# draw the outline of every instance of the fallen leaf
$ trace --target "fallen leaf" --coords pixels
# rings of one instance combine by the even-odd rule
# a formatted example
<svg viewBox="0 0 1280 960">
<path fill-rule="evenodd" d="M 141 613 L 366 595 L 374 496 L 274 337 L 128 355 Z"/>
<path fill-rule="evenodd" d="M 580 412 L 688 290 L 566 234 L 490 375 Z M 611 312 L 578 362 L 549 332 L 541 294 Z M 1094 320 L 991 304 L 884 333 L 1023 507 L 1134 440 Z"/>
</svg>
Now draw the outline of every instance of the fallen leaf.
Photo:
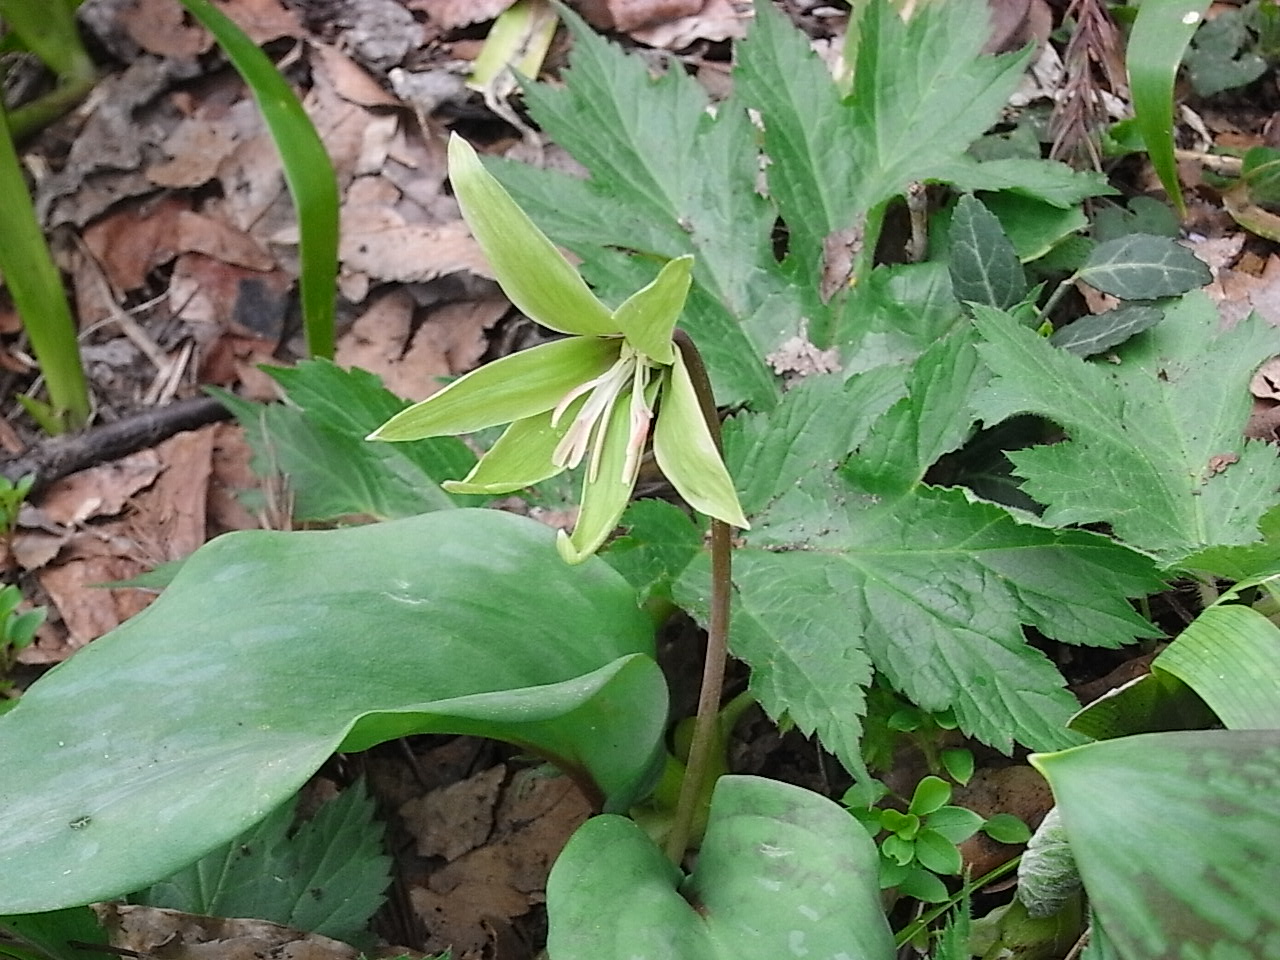
<svg viewBox="0 0 1280 960">
<path fill-rule="evenodd" d="M 704 0 L 578 0 L 576 5 L 584 18 L 598 28 L 627 32 L 696 15 L 702 11 Z"/>
<path fill-rule="evenodd" d="M 406 5 L 409 9 L 427 13 L 429 24 L 442 31 L 450 31 L 475 23 L 483 22 L 494 19 L 511 6 L 516 0 L 407 0 Z"/>
<path fill-rule="evenodd" d="M 152 270 L 171 261 L 180 250 L 175 241 L 180 216 L 190 208 L 190 199 L 170 192 L 160 198 L 124 203 L 86 226 L 82 235 L 85 245 L 92 253 L 116 292 L 127 293 L 141 288 Z"/>
<path fill-rule="evenodd" d="M 485 843 L 493 829 L 495 810 L 507 772 L 506 766 L 499 765 L 472 777 L 434 790 L 403 805 L 398 811 L 406 828 L 415 837 L 417 854 L 427 857 L 441 857 L 450 862 Z"/>
<path fill-rule="evenodd" d="M 213 37 L 198 24 L 192 25 L 183 8 L 170 0 L 132 0 L 128 7 L 120 11 L 119 17 L 128 35 L 144 51 L 162 57 L 190 59 L 208 51 L 214 43 Z"/>
<path fill-rule="evenodd" d="M 250 235 L 220 220 L 187 210 L 182 210 L 177 214 L 175 245 L 178 251 L 200 253 L 217 260 L 257 271 L 271 271 L 276 265 L 274 258 Z"/>
<path fill-rule="evenodd" d="M 679 50 L 689 47 L 698 41 L 718 42 L 745 37 L 746 25 L 751 16 L 751 4 L 745 0 L 706 0 L 699 12 L 656 25 L 630 31 L 632 38 L 641 43 L 660 49 Z"/>
</svg>

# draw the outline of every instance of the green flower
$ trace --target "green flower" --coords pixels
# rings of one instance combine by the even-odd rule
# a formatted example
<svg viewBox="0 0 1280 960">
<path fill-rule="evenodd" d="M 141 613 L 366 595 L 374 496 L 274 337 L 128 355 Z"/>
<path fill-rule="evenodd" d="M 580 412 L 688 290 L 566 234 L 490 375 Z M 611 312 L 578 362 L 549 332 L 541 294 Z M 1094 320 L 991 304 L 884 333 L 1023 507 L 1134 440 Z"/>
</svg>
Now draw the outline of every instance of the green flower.
<svg viewBox="0 0 1280 960">
<path fill-rule="evenodd" d="M 468 143 L 454 135 L 449 144 L 449 175 L 464 217 L 491 264 L 496 279 L 514 305 L 541 325 L 572 336 L 511 355 L 467 374 L 424 401 L 403 410 L 368 437 L 375 440 L 402 441 L 466 433 L 507 422 L 511 425 L 465 479 L 443 484 L 450 492 L 500 495 L 524 488 L 586 462 L 579 518 L 571 536 L 561 533 L 557 545 L 566 562 L 578 563 L 597 550 L 613 530 L 629 501 L 650 432 L 658 465 L 686 501 L 697 510 L 737 527 L 747 527 L 734 487 L 707 428 L 685 361 L 671 338 L 690 286 L 693 257 L 686 256 L 667 262 L 655 280 L 611 311 L 594 295 L 573 267 L 484 168 Z"/>
</svg>

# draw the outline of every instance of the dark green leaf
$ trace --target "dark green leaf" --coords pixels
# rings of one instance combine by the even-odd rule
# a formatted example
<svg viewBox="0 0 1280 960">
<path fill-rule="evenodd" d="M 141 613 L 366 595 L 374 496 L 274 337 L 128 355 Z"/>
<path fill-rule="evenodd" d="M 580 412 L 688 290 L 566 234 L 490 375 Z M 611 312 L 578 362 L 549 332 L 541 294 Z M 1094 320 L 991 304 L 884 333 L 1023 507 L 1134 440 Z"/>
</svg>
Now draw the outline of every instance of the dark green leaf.
<svg viewBox="0 0 1280 960">
<path fill-rule="evenodd" d="M 1026 280 L 1016 252 L 1001 228 L 1000 221 L 979 201 L 970 195 L 960 197 L 952 217 L 950 233 L 950 269 L 953 291 L 958 299 L 1007 309 L 1020 302 L 1027 293 Z"/>
<path fill-rule="evenodd" d="M 341 940 L 351 940 L 362 931 L 383 900 L 383 892 L 390 882 L 390 858 L 382 853 L 383 827 L 374 821 L 374 805 L 361 781 L 324 803 L 312 818 L 292 831 L 296 799 L 288 801 L 253 828 L 173 876 L 149 888 L 135 901 L 201 915 L 257 918 Z"/>
<path fill-rule="evenodd" d="M 1102 929 L 1126 960 L 1183 956 L 1192 944 L 1200 956 L 1255 958 L 1280 956 L 1280 917 L 1275 908 L 1275 892 L 1280 881 L 1280 818 L 1276 817 L 1274 799 L 1280 789 L 1280 731 L 1207 731 L 1149 734 L 1103 741 L 1056 754 L 1033 756 L 1030 761 L 1049 778 L 1076 862 Z"/>
<path fill-rule="evenodd" d="M 549 757 L 612 803 L 628 804 L 647 783 L 666 720 L 665 683 L 652 659 L 652 629 L 628 585 L 601 561 L 570 567 L 558 561 L 551 530 L 531 520 L 486 510 L 449 510 L 400 521 L 331 531 L 292 533 L 249 531 L 219 537 L 196 552 L 153 605 L 29 687 L 17 707 L 0 718 L 0 769 L 25 771 L 0 781 L 0 914 L 44 910 L 104 899 L 144 887 L 232 839 L 282 803 L 336 750 L 352 751 L 414 732 L 456 732 L 510 739 Z"/>
<path fill-rule="evenodd" d="M 1208 284 L 1212 279 L 1208 266 L 1185 247 L 1170 238 L 1143 234 L 1132 234 L 1098 245 L 1076 276 L 1101 291 L 1126 300 L 1143 300 L 1180 295 Z"/>
<path fill-rule="evenodd" d="M 43 913 L 8 916 L 0 916 L 0 956 L 34 957 L 38 960 L 106 960 L 119 955 L 113 952 L 92 950 L 89 945 L 108 945 L 109 937 L 93 910 L 85 905 Z M 17 941 L 16 953 L 6 942 L 10 937 Z"/>
<path fill-rule="evenodd" d="M 1108 350 L 1124 342 L 1133 336 L 1152 327 L 1164 317 L 1163 308 L 1152 304 L 1134 302 L 1122 305 L 1104 313 L 1087 315 L 1059 329 L 1049 338 L 1050 343 L 1082 358 L 1089 357 Z"/>
<path fill-rule="evenodd" d="M 549 919 L 548 953 L 560 960 L 763 960 L 787 956 L 844 957 L 850 960 L 892 960 L 895 947 L 880 904 L 876 849 L 860 826 L 840 807 L 818 795 L 788 784 L 751 777 L 727 776 L 717 781 L 708 826 L 694 873 L 685 879 L 644 832 L 630 820 L 609 816 L 592 818 L 574 834 L 552 870 L 547 889 Z"/>
<path fill-rule="evenodd" d="M 655 592 L 669 596 L 671 583 L 703 548 L 703 533 L 685 511 L 665 501 L 646 499 L 632 503 L 619 522 L 626 532 L 612 541 L 602 556 L 638 590 L 647 595 Z"/>
<path fill-rule="evenodd" d="M 963 865 L 962 857 L 956 845 L 940 833 L 926 827 L 920 832 L 915 841 L 915 850 L 916 858 L 920 865 L 935 873 L 949 875 L 959 874 Z"/>
<path fill-rule="evenodd" d="M 1016 816 L 1006 813 L 996 813 L 986 823 L 983 827 L 983 832 L 993 839 L 1006 844 L 1022 844 L 1027 842 L 1031 836 L 1031 832 L 1026 823 Z"/>
</svg>

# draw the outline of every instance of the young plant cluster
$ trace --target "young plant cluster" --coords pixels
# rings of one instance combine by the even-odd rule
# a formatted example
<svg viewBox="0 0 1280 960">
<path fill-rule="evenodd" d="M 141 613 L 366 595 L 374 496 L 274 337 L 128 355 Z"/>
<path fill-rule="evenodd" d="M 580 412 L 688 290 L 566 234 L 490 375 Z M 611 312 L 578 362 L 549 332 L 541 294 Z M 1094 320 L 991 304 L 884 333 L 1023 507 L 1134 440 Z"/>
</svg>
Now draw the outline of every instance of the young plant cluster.
<svg viewBox="0 0 1280 960">
<path fill-rule="evenodd" d="M 852 85 L 843 91 L 779 11 L 759 1 L 728 101 L 715 105 L 678 69 L 657 77 L 565 13 L 576 43 L 563 87 L 526 86 L 532 118 L 589 170 L 586 179 L 478 157 L 461 139 L 450 143 L 450 173 L 464 213 L 513 303 L 569 338 L 493 363 L 410 408 L 363 375 L 320 360 L 273 372 L 290 401 L 244 418 L 257 444 L 272 442 L 311 520 L 366 514 L 381 522 L 321 531 L 231 533 L 194 553 L 155 604 L 34 685 L 0 722 L 0 785 L 0 924 L 19 937 L 82 903 L 167 888 L 216 848 L 224 865 L 246 828 L 263 829 L 328 756 L 418 732 L 495 736 L 547 757 L 578 782 L 599 811 L 570 838 L 547 883 L 552 960 L 812 956 L 892 960 L 898 942 L 930 937 L 922 921 L 893 932 L 881 888 L 922 902 L 963 902 L 956 844 L 977 828 L 1011 841 L 1026 834 L 950 804 L 951 785 L 929 775 L 895 805 L 879 794 L 868 765 L 868 690 L 879 690 L 1001 752 L 1023 746 L 1052 786 L 1069 859 L 1088 900 L 1071 912 L 1023 890 L 1024 915 L 1068 916 L 1093 957 L 1280 957 L 1280 927 L 1270 899 L 1280 872 L 1280 826 L 1269 799 L 1280 780 L 1280 630 L 1272 620 L 1280 558 L 1280 464 L 1272 447 L 1243 439 L 1250 376 L 1275 349 L 1274 332 L 1254 317 L 1224 331 L 1203 287 L 1208 269 L 1173 239 L 1148 232 L 1096 237 L 1083 206 L 1115 193 L 1102 178 L 1038 159 L 979 160 L 969 149 L 1001 115 L 1027 55 L 984 56 L 985 4 L 924 4 L 905 22 L 886 0 L 871 0 L 844 50 Z M 728 647 L 750 672 L 750 694 L 770 718 L 816 737 L 856 781 L 844 805 L 804 788 L 749 775 L 706 777 L 723 742 L 715 642 L 729 623 Z M 1044 643 L 1116 649 L 1163 633 L 1134 606 L 1176 577 L 1201 583 L 1207 608 L 1158 658 L 1149 678 L 1081 712 Z M 667 754 L 667 682 L 656 664 L 653 613 L 675 605 L 707 625 L 713 642 L 687 765 Z M 902 198 L 923 182 L 947 190 L 912 259 L 890 266 L 874 260 Z M 562 497 L 566 473 L 580 481 L 578 525 L 559 537 L 524 517 L 470 506 L 516 491 L 535 502 Z M 628 503 L 649 435 L 659 467 L 694 514 L 665 502 Z M 683 778 L 663 847 L 627 813 L 665 782 Z M 1063 324 L 1061 310 L 1078 282 L 1117 298 L 1115 310 Z M 963 906 L 932 944 L 937 959 L 971 955 Z M 512 423 L 479 462 L 454 434 Z M 720 450 L 701 357 L 718 405 L 732 408 Z M 956 780 L 973 765 L 952 752 L 937 761 Z M 335 904 L 332 876 L 307 885 Z M 581 260 L 572 267 L 542 231 Z"/>
</svg>

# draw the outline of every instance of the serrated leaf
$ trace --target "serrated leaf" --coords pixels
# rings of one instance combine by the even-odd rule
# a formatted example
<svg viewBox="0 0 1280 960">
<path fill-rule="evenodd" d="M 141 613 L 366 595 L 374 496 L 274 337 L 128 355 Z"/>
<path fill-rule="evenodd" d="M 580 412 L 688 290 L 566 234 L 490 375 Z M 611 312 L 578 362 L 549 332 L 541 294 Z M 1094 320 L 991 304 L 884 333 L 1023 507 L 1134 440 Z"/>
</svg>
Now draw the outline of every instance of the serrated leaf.
<svg viewBox="0 0 1280 960">
<path fill-rule="evenodd" d="M 1028 494 L 1047 506 L 1044 521 L 1057 525 L 1108 522 L 1118 537 L 1172 564 L 1206 546 L 1257 542 L 1259 517 L 1273 504 L 1280 481 L 1280 464 L 1271 446 L 1242 438 L 1251 403 L 1247 386 L 1255 368 L 1275 351 L 1274 331 L 1256 317 L 1242 322 L 1230 331 L 1221 331 L 1217 311 L 1205 297 L 1196 293 L 1167 308 L 1162 323 L 1124 344 L 1118 352 L 1121 363 L 1088 363 L 1057 349 L 998 311 L 977 311 L 976 324 L 989 343 L 979 348 L 987 365 L 996 375 L 976 401 L 984 422 L 995 423 L 1017 413 L 1035 413 L 1066 427 L 1071 441 L 1010 453 Z"/>
<path fill-rule="evenodd" d="M 384 388 L 375 374 L 356 368 L 345 370 L 325 360 L 308 360 L 292 368 L 268 368 L 267 372 L 285 389 L 289 404 L 258 405 L 223 394 L 218 394 L 242 423 L 255 455 L 255 467 L 260 473 L 278 472 L 287 477 L 293 495 L 295 519 L 321 521 L 350 516 L 392 519 L 478 502 L 478 498 L 451 495 L 440 489 L 439 482 L 465 476 L 475 464 L 475 454 L 457 437 L 433 438 L 415 443 L 387 444 L 366 442 L 367 435 L 410 404 Z"/>
<path fill-rule="evenodd" d="M 1072 208 L 1086 198 L 1119 193 L 1101 174 L 1090 171 L 1076 171 L 1062 162 L 1020 158 L 1001 158 L 978 163 L 965 156 L 938 170 L 935 177 L 950 183 L 959 190 L 968 192 L 989 191 L 1006 191 L 1011 194 L 1040 201 L 1062 209 Z"/>
<path fill-rule="evenodd" d="M 1028 289 L 1021 264 L 1013 246 L 1002 230 L 999 220 L 978 200 L 970 195 L 964 195 L 959 200 L 952 216 L 950 228 L 950 269 L 953 291 L 958 299 L 1007 309 L 1022 301 Z"/>
<path fill-rule="evenodd" d="M 1275 817 L 1274 798 L 1280 787 L 1280 731 L 1214 731 L 1150 734 L 1109 740 L 1030 760 L 1050 781 L 1073 853 L 1100 925 L 1125 960 L 1144 960 L 1177 956 L 1280 957 L 1280 923 L 1273 898 L 1280 875 L 1280 818 Z"/>
<path fill-rule="evenodd" d="M 703 533 L 685 510 L 663 500 L 645 499 L 631 503 L 619 523 L 625 532 L 611 542 L 601 556 L 645 596 L 657 593 L 669 595 L 671 583 L 703 548 Z"/>
<path fill-rule="evenodd" d="M 1129 303 L 1099 314 L 1090 314 L 1055 331 L 1049 339 L 1051 344 L 1081 358 L 1086 358 L 1103 352 L 1152 327 L 1164 317 L 1164 310 L 1155 304 Z"/>
<path fill-rule="evenodd" d="M 966 315 L 953 292 L 948 268 L 943 262 L 876 267 L 864 282 L 858 284 L 848 298 L 831 334 L 832 341 L 847 345 L 844 371 L 847 375 L 885 366 L 904 368 L 913 363 L 923 351 L 966 322 Z"/>
<path fill-rule="evenodd" d="M 652 627 L 627 583 L 599 560 L 571 568 L 557 560 L 551 530 L 531 520 L 489 510 L 448 510 L 384 524 L 306 532 L 243 531 L 218 538 L 191 555 L 170 587 L 147 609 L 29 687 L 15 708 L 0 717 L 0 768 L 25 774 L 0 779 L 0 913 L 31 912 L 106 899 L 147 886 L 238 835 L 284 801 L 335 751 L 354 751 L 412 733 L 453 732 L 509 739 L 556 760 L 586 788 L 623 807 L 649 784 L 666 720 L 665 682 L 652 659 Z"/>
<path fill-rule="evenodd" d="M 970 421 L 964 409 L 939 410 L 910 398 L 885 414 L 906 424 L 883 433 L 915 436 L 896 471 L 915 478 L 886 496 L 869 492 L 838 473 L 845 438 L 868 430 L 846 403 L 818 404 L 823 387 L 819 381 L 787 396 L 766 424 L 761 418 L 736 418 L 725 437 L 729 461 L 744 491 L 774 491 L 743 497 L 753 526 L 735 557 L 736 600 L 731 631 L 732 651 L 752 667 L 752 690 L 770 716 L 789 716 L 805 734 L 813 732 L 853 771 L 861 772 L 859 722 L 872 665 L 923 710 L 954 709 L 963 730 L 1003 749 L 1019 742 L 1064 742 L 1063 724 L 1076 707 L 1056 670 L 1022 635 L 1026 623 L 1065 642 L 1118 646 L 1134 636 L 1157 634 L 1124 600 L 1160 588 L 1150 561 L 1097 535 L 1019 522 L 999 507 L 974 501 L 962 491 L 920 486 L 921 463 L 948 447 Z M 942 362 L 954 348 L 943 344 L 917 382 L 924 396 L 950 396 L 949 374 L 963 382 L 973 370 Z M 676 601 L 705 617 L 709 571 L 701 558 L 676 582 Z M 752 436 L 749 445 L 734 438 L 740 430 Z M 754 472 L 756 463 L 769 479 L 761 484 Z M 855 391 L 864 373 L 843 389 Z M 870 391 L 888 402 L 894 395 Z"/>
<path fill-rule="evenodd" d="M 1186 247 L 1167 237 L 1144 234 L 1131 234 L 1098 245 L 1075 276 L 1097 289 L 1124 300 L 1146 300 L 1180 295 L 1208 284 L 1212 279 L 1208 266 Z"/>
<path fill-rule="evenodd" d="M 877 852 L 869 837 L 848 813 L 822 796 L 782 782 L 743 776 L 724 776 L 716 783 L 707 830 L 694 872 L 685 879 L 636 823 L 620 817 L 593 817 L 574 834 L 552 870 L 547 887 L 549 920 L 548 953 L 560 960 L 765 960 L 785 956 L 843 957 L 849 960 L 890 960 L 894 954 L 893 939 L 880 905 Z"/>
<path fill-rule="evenodd" d="M 203 915 L 261 919 L 347 941 L 363 930 L 383 899 L 382 893 L 390 882 L 390 858 L 381 852 L 383 827 L 374 821 L 374 805 L 361 781 L 324 803 L 314 816 L 292 831 L 297 798 L 291 799 L 253 828 L 187 868 L 142 892 L 136 902 Z"/>
<path fill-rule="evenodd" d="M 1025 196 L 1010 190 L 983 195 L 983 204 L 999 219 L 1002 228 L 1023 263 L 1048 255 L 1054 247 L 1087 227 L 1090 223 L 1079 205 L 1060 207 L 1039 199 Z"/>
</svg>

